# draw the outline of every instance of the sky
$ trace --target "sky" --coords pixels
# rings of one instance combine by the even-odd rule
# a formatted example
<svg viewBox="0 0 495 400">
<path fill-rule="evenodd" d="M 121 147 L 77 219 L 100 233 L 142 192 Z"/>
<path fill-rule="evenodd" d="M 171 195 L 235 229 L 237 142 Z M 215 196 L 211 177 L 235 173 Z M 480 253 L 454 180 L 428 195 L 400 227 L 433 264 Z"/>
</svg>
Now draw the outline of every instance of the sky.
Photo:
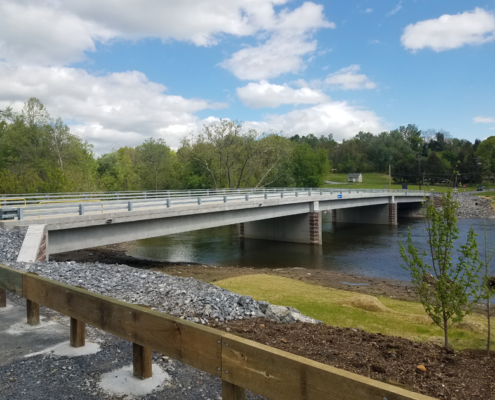
<svg viewBox="0 0 495 400">
<path fill-rule="evenodd" d="M 61 117 L 71 130 L 94 145 L 96 153 L 101 154 L 122 146 L 136 146 L 148 138 L 163 138 L 170 147 L 177 149 L 183 137 L 219 119 L 242 120 L 245 128 L 288 135 L 332 135 L 338 141 L 351 138 L 361 130 L 378 134 L 413 122 L 421 129 L 446 130 L 454 137 L 475 141 L 495 134 L 495 0 L 362 0 L 358 1 L 222 0 L 0 0 L 0 110 L 10 106 L 19 111 L 30 96 L 40 99 L 54 118 Z"/>
</svg>

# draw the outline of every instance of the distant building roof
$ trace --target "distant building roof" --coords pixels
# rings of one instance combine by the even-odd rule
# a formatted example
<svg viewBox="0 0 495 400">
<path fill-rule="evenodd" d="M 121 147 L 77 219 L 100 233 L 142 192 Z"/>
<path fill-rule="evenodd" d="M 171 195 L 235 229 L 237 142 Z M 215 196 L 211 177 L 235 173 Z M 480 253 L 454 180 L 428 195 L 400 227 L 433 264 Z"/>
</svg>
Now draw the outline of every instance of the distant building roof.
<svg viewBox="0 0 495 400">
<path fill-rule="evenodd" d="M 359 173 L 352 173 L 348 174 L 348 177 L 351 178 L 357 178 L 361 176 L 363 174 Z"/>
</svg>

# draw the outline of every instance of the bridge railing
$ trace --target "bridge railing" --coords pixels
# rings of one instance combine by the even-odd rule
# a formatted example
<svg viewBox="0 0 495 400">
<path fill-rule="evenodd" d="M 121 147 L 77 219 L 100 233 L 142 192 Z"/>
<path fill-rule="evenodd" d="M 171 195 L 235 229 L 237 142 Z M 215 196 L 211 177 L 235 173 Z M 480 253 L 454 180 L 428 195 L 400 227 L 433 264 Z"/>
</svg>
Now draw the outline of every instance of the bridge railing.
<svg viewBox="0 0 495 400">
<path fill-rule="evenodd" d="M 430 192 L 395 189 L 391 190 L 377 189 L 351 189 L 321 188 L 272 188 L 268 189 L 225 189 L 213 191 L 208 190 L 194 191 L 171 191 L 155 192 L 151 195 L 147 192 L 140 192 L 136 194 L 117 195 L 113 193 L 113 197 L 101 198 L 79 198 L 71 197 L 67 200 L 59 196 L 50 200 L 43 200 L 33 204 L 32 200 L 21 207 L 9 206 L 16 209 L 16 218 L 20 220 L 25 219 L 92 214 L 110 212 L 134 211 L 144 209 L 182 206 L 195 204 L 199 206 L 210 203 L 223 203 L 276 198 L 313 197 L 323 196 L 339 198 L 346 195 L 378 195 L 388 196 L 392 194 L 399 195 L 426 195 Z"/>
<path fill-rule="evenodd" d="M 400 189 L 361 189 L 339 188 L 323 188 L 287 187 L 285 188 L 267 188 L 223 189 L 202 189 L 180 190 L 138 191 L 96 192 L 47 193 L 39 194 L 0 194 L 0 208 L 15 205 L 19 207 L 24 206 L 38 204 L 42 202 L 68 200 L 95 200 L 110 201 L 134 199 L 142 199 L 184 197 L 205 197 L 219 195 L 249 194 L 291 192 L 298 192 L 317 191 L 322 190 L 326 192 L 337 191 L 353 193 L 380 193 L 425 192 Z"/>
<path fill-rule="evenodd" d="M 222 379 L 222 400 L 245 400 L 246 389 L 272 399 L 297 400 L 428 400 L 433 398 L 342 370 L 221 331 L 197 324 L 137 305 L 124 302 L 79 288 L 41 277 L 35 274 L 19 271 L 0 264 L 0 307 L 6 307 L 6 289 L 27 299 L 28 324 L 39 325 L 39 310 L 41 305 L 70 317 L 70 342 L 73 347 L 85 346 L 85 323 L 133 343 L 133 371 L 136 378 L 145 379 L 152 376 L 152 350 Z"/>
</svg>

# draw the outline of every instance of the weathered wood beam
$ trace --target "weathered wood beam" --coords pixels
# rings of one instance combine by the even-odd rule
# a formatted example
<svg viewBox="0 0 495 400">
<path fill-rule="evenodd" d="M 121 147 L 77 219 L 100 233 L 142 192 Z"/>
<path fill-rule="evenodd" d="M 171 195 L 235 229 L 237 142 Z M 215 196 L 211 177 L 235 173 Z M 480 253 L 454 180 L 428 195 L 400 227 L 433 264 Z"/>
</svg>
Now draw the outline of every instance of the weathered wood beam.
<svg viewBox="0 0 495 400">
<path fill-rule="evenodd" d="M 24 287 L 23 293 L 25 298 L 107 332 L 190 365 L 194 367 L 217 376 L 221 376 L 221 339 L 224 333 L 210 328 L 174 317 L 136 305 L 130 304 L 58 282 L 30 274 L 25 274 L 23 283 Z"/>
<path fill-rule="evenodd" d="M 6 301 L 6 290 L 2 288 L 0 288 L 0 308 L 5 308 L 7 304 Z"/>
<path fill-rule="evenodd" d="M 85 324 L 84 322 L 71 317 L 70 320 L 70 346 L 77 348 L 85 346 L 85 339 L 86 335 Z"/>
<path fill-rule="evenodd" d="M 26 273 L 11 268 L 4 265 L 0 263 L 0 288 L 1 288 L 18 295 L 21 296 L 23 295 L 23 275 Z"/>
<path fill-rule="evenodd" d="M 27 300 L 27 323 L 32 326 L 39 325 L 40 321 L 40 308 L 39 304 L 30 300 Z"/>
<path fill-rule="evenodd" d="M 133 375 L 138 378 L 144 380 L 152 377 L 152 351 L 148 348 L 142 346 L 135 343 L 133 343 Z"/>
<path fill-rule="evenodd" d="M 222 400 L 246 400 L 246 390 L 243 388 L 232 384 L 224 380 L 222 380 Z"/>
<path fill-rule="evenodd" d="M 229 334 L 222 339 L 222 380 L 241 387 L 245 387 L 251 391 L 271 399 L 296 400 L 308 399 L 329 400 L 348 400 L 352 399 L 373 400 L 424 400 L 432 398 L 423 395 L 389 385 L 302 357 Z"/>
</svg>

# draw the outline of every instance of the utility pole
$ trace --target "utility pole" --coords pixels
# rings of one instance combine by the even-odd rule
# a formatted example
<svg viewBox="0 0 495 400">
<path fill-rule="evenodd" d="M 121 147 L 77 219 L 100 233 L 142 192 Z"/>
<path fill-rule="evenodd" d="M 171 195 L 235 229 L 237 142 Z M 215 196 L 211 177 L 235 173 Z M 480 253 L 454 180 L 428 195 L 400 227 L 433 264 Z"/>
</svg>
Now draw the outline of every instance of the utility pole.
<svg viewBox="0 0 495 400">
<path fill-rule="evenodd" d="M 421 167 L 420 169 L 421 155 L 419 151 L 417 152 L 418 158 L 418 174 L 419 186 L 419 190 L 421 190 Z M 424 177 L 423 175 L 423 179 L 424 181 Z"/>
<path fill-rule="evenodd" d="M 389 164 L 389 192 L 391 189 L 391 164 Z"/>
</svg>

